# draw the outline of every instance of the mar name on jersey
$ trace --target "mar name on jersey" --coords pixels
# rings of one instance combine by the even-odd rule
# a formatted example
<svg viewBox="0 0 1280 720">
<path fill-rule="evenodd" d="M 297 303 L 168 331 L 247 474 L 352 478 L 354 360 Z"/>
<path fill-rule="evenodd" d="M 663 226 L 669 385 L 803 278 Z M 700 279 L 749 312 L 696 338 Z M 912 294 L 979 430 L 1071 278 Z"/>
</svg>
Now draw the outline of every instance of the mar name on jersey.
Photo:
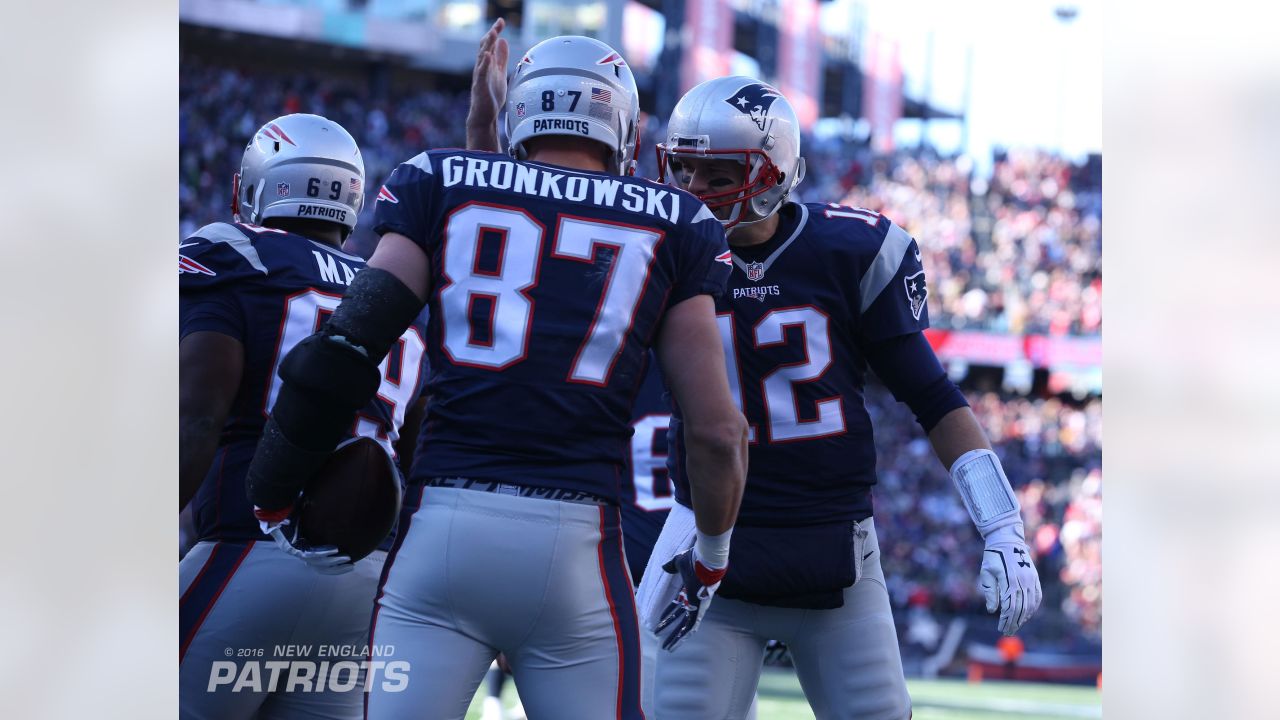
<svg viewBox="0 0 1280 720">
<path fill-rule="evenodd" d="M 338 305 L 347 286 L 366 263 L 362 259 L 297 234 L 243 223 L 213 223 L 202 228 L 179 245 L 180 335 L 212 330 L 238 339 L 244 348 L 243 375 L 209 473 L 192 501 L 197 533 L 200 539 L 251 540 L 263 537 L 245 495 L 244 476 L 279 388 L 278 365 L 293 346 L 318 330 Z M 421 326 L 417 322 L 405 332 L 379 368 L 383 378 L 376 398 L 358 414 L 350 434 L 374 438 L 391 454 L 406 410 L 422 389 L 425 349 Z"/>
</svg>

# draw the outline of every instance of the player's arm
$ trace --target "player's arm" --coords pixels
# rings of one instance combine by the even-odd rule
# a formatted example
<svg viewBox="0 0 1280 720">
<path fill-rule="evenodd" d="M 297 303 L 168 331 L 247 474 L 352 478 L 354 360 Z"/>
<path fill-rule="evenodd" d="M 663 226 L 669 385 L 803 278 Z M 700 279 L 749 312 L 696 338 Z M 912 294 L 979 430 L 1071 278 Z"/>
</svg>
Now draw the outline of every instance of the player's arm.
<svg viewBox="0 0 1280 720">
<path fill-rule="evenodd" d="M 218 445 L 219 439 L 241 380 L 244 351 L 239 339 L 218 332 L 201 331 L 188 334 L 180 340 L 180 387 L 179 408 L 180 490 L 179 507 L 180 511 L 190 502 L 207 473 Z"/>
<path fill-rule="evenodd" d="M 926 432 L 937 457 L 949 471 L 954 484 L 986 544 L 980 577 L 988 612 L 1000 611 L 999 630 L 1008 635 L 1014 634 L 1038 608 L 1043 592 L 1026 544 L 1019 502 L 989 441 L 960 390 L 950 381 L 923 333 L 915 332 L 863 346 L 869 364 L 898 400 L 907 403 Z"/>
<path fill-rule="evenodd" d="M 711 294 L 696 294 L 675 304 L 668 312 L 657 339 L 656 352 L 670 390 L 683 415 L 687 471 L 696 526 L 694 546 L 663 563 L 663 570 L 675 576 L 674 595 L 658 618 L 646 620 L 656 634 L 669 630 L 661 646 L 671 652 L 696 630 L 728 568 L 730 538 L 744 489 L 747 461 L 747 423 L 730 396 L 723 352 Z"/>
<path fill-rule="evenodd" d="M 420 313 L 428 288 L 428 262 L 424 251 L 403 235 L 388 232 L 381 240 L 366 269 L 356 275 L 335 312 L 319 332 L 297 344 L 283 359 L 279 373 L 283 383 L 246 477 L 248 495 L 260 520 L 270 526 L 287 518 L 300 491 L 351 427 L 356 413 L 372 399 L 382 379 L 378 367 L 392 346 Z"/>
<path fill-rule="evenodd" d="M 498 114 L 506 99 L 507 85 L 506 70 L 509 57 L 509 47 L 507 41 L 499 36 L 505 26 L 505 21 L 499 17 L 482 39 L 472 79 L 470 108 L 466 122 L 467 149 L 500 152 L 497 122 Z"/>
<path fill-rule="evenodd" d="M 669 388 L 684 417 L 684 434 L 691 498 L 700 536 L 719 536 L 731 530 L 736 519 L 745 482 L 747 462 L 747 423 L 733 401 L 728 384 L 724 354 L 711 295 L 697 295 L 674 306 L 667 314 L 657 340 L 656 352 Z"/>
</svg>

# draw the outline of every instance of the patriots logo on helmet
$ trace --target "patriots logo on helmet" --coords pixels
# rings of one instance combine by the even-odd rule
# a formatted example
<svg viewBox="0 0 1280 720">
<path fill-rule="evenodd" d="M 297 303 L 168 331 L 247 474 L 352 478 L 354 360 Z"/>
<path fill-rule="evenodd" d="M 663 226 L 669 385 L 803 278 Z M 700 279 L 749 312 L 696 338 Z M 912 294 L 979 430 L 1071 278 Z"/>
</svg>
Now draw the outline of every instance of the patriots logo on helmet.
<svg viewBox="0 0 1280 720">
<path fill-rule="evenodd" d="M 768 116 L 769 110 L 774 102 L 780 95 L 774 88 L 760 83 L 753 83 L 741 88 L 725 101 L 742 113 L 750 116 L 760 130 L 764 131 Z"/>
<path fill-rule="evenodd" d="M 749 280 L 756 282 L 763 278 L 766 270 L 764 263 L 760 262 L 750 262 L 746 268 L 746 274 Z"/>
<path fill-rule="evenodd" d="M 905 288 L 913 317 L 918 321 L 928 296 L 928 291 L 923 269 L 912 275 L 908 276 L 904 279 Z"/>
</svg>

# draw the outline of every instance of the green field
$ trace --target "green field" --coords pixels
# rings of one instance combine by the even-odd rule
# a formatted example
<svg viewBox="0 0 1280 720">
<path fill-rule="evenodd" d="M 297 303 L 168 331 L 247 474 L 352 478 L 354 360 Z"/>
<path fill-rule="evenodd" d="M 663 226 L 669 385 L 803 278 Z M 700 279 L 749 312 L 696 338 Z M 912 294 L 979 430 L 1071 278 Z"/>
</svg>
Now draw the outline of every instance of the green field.
<svg viewBox="0 0 1280 720">
<path fill-rule="evenodd" d="M 972 684 L 959 680 L 909 680 L 908 684 L 913 702 L 913 720 L 1059 720 L 1067 718 L 1102 718 L 1101 694 L 1092 687 L 993 681 Z M 806 703 L 794 674 L 790 671 L 769 669 L 760 680 L 759 720 L 812 720 L 813 716 Z M 509 681 L 504 690 L 504 707 L 511 708 L 516 704 L 516 691 Z M 479 694 L 467 715 L 467 720 L 479 720 L 481 704 Z"/>
</svg>

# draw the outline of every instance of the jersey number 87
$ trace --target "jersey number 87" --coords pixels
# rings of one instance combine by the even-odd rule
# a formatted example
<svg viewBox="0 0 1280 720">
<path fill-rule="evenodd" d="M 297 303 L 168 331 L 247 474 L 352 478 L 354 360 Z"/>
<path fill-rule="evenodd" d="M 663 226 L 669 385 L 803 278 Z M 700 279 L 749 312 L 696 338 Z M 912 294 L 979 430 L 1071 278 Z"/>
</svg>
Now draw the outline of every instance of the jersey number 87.
<svg viewBox="0 0 1280 720">
<path fill-rule="evenodd" d="M 445 353 L 456 364 L 499 371 L 526 359 L 534 305 L 527 292 L 536 285 L 546 227 L 522 209 L 471 202 L 454 211 L 447 220 L 442 271 L 446 281 L 440 292 Z M 601 299 L 585 339 L 579 347 L 565 381 L 605 387 L 630 329 L 662 232 L 646 228 L 560 214 L 554 235 L 551 257 L 592 264 L 599 247 L 613 248 L 616 254 L 609 268 Z M 503 238 L 503 249 L 494 273 L 479 269 L 476 262 L 483 233 L 496 233 Z M 472 310 L 477 297 L 489 300 L 488 328 L 474 328 Z"/>
</svg>

